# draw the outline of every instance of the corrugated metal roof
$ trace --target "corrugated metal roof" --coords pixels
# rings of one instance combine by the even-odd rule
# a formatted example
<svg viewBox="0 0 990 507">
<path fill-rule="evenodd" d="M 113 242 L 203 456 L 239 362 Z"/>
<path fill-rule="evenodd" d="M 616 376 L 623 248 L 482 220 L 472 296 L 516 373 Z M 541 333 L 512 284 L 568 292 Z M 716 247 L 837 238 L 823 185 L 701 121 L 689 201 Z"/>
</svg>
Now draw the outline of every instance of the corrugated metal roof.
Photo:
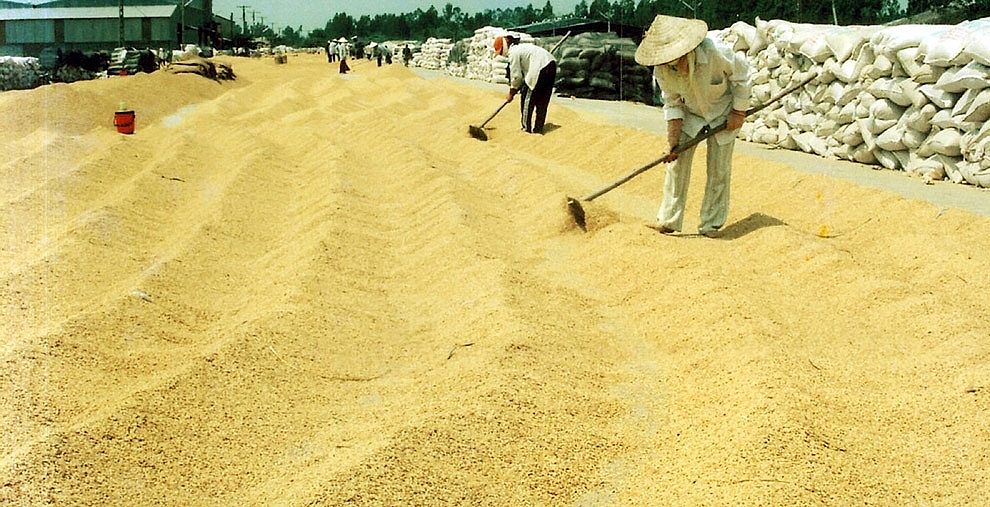
<svg viewBox="0 0 990 507">
<path fill-rule="evenodd" d="M 105 6 L 107 7 L 49 8 L 42 7 L 30 8 L 0 9 L 0 20 L 10 21 L 21 20 L 75 19 L 96 19 L 119 18 L 119 6 Z M 124 6 L 124 18 L 166 18 L 171 17 L 178 7 L 173 3 L 172 5 L 164 5 Z"/>
<path fill-rule="evenodd" d="M 536 36 L 562 35 L 567 31 L 577 34 L 587 32 L 612 32 L 622 37 L 629 37 L 638 42 L 642 39 L 644 30 L 639 27 L 597 19 L 570 17 L 566 17 L 553 20 L 534 23 L 510 28 L 511 30 L 525 33 Z"/>
</svg>

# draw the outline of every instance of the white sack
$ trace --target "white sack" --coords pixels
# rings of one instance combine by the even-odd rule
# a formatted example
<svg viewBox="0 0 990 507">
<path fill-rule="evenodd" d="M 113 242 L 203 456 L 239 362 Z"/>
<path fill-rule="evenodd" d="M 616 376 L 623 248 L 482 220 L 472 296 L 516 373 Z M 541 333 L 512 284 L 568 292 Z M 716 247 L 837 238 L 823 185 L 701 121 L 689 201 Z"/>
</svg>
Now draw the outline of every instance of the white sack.
<svg viewBox="0 0 990 507">
<path fill-rule="evenodd" d="M 858 146 L 864 142 L 864 140 L 858 122 L 854 122 L 844 126 L 833 135 L 842 143 L 849 146 Z"/>
<path fill-rule="evenodd" d="M 875 101 L 870 107 L 870 117 L 878 121 L 887 120 L 898 120 L 904 112 L 905 108 L 896 104 L 892 101 L 886 98 L 882 98 Z"/>
<path fill-rule="evenodd" d="M 917 47 L 925 38 L 933 36 L 945 30 L 946 26 L 934 25 L 928 25 L 910 24 L 883 28 L 872 36 L 870 42 L 875 47 L 881 50 L 892 54 L 902 49 L 909 47 Z"/>
<path fill-rule="evenodd" d="M 967 40 L 963 53 L 966 57 L 977 62 L 990 66 L 990 18 L 984 18 L 973 22 L 973 30 Z"/>
<path fill-rule="evenodd" d="M 839 63 L 844 62 L 850 58 L 865 43 L 877 32 L 882 28 L 878 26 L 851 26 L 847 27 L 837 27 L 827 32 L 825 36 L 827 45 Z"/>
<path fill-rule="evenodd" d="M 938 111 L 938 109 L 930 103 L 919 108 L 913 107 L 905 111 L 904 119 L 906 127 L 925 133 L 929 132 L 931 128 L 931 120 Z"/>
<path fill-rule="evenodd" d="M 856 119 L 855 110 L 855 103 L 850 102 L 841 107 L 835 119 L 836 121 L 842 124 L 847 124 L 854 121 Z"/>
<path fill-rule="evenodd" d="M 928 99 L 919 89 L 919 84 L 912 79 L 902 79 L 899 83 L 901 90 L 905 97 L 909 100 L 911 105 L 919 108 L 929 103 Z"/>
<path fill-rule="evenodd" d="M 924 177 L 927 184 L 931 181 L 939 181 L 945 178 L 944 169 L 940 161 L 934 157 L 926 158 L 917 156 L 917 154 L 912 154 L 908 165 L 904 170 L 911 174 Z"/>
<path fill-rule="evenodd" d="M 922 132 L 905 126 L 903 135 L 901 139 L 904 146 L 909 150 L 915 150 L 920 147 L 927 137 L 927 132 Z"/>
<path fill-rule="evenodd" d="M 959 93 L 969 89 L 981 89 L 990 86 L 990 67 L 974 61 L 960 68 L 948 69 L 936 82 L 935 87 L 950 93 Z"/>
<path fill-rule="evenodd" d="M 883 150 L 892 151 L 898 151 L 907 149 L 902 140 L 907 128 L 900 125 L 895 125 L 877 136 L 876 143 L 877 147 Z"/>
<path fill-rule="evenodd" d="M 872 95 L 878 98 L 885 98 L 900 106 L 905 107 L 912 104 L 911 98 L 906 95 L 900 84 L 906 78 L 880 78 L 869 85 L 867 89 Z"/>
<path fill-rule="evenodd" d="M 950 128 L 939 131 L 930 136 L 919 149 L 919 155 L 926 156 L 928 153 L 945 155 L 951 157 L 959 157 L 961 154 L 960 142 L 961 134 L 957 129 Z"/>
<path fill-rule="evenodd" d="M 968 23 L 964 22 L 950 27 L 938 34 L 924 39 L 919 45 L 919 53 L 924 55 L 924 63 L 946 67 L 950 67 L 951 63 L 963 50 L 972 31 Z"/>
<path fill-rule="evenodd" d="M 957 164 L 957 166 L 965 181 L 973 185 L 985 188 L 990 188 L 990 170 L 983 168 L 978 164 L 964 161 Z"/>
<path fill-rule="evenodd" d="M 823 30 L 819 32 L 810 34 L 802 44 L 797 52 L 807 57 L 811 60 L 817 63 L 823 63 L 833 54 L 831 49 L 827 43 L 826 34 Z"/>
<path fill-rule="evenodd" d="M 908 76 L 914 76 L 919 73 L 922 64 L 919 60 L 919 51 L 917 47 L 909 47 L 897 51 L 895 57 Z"/>
<path fill-rule="evenodd" d="M 965 182 L 965 178 L 962 174 L 958 167 L 959 160 L 958 159 L 940 154 L 937 154 L 933 157 L 942 164 L 946 177 L 954 183 L 961 183 Z"/>
<path fill-rule="evenodd" d="M 872 149 L 868 145 L 864 143 L 855 148 L 851 154 L 854 161 L 864 164 L 877 164 L 877 159 Z"/>
<path fill-rule="evenodd" d="M 918 87 L 918 90 L 926 96 L 932 104 L 939 108 L 951 108 L 955 103 L 960 94 L 948 92 L 931 84 L 926 84 Z"/>
<path fill-rule="evenodd" d="M 990 118 L 990 88 L 985 88 L 979 92 L 973 100 L 971 105 L 963 117 L 964 122 L 987 122 Z"/>
<path fill-rule="evenodd" d="M 908 164 L 909 158 L 908 152 L 902 151 L 893 152 L 887 150 L 879 149 L 874 152 L 877 159 L 882 166 L 888 169 L 895 170 L 902 169 Z"/>
</svg>

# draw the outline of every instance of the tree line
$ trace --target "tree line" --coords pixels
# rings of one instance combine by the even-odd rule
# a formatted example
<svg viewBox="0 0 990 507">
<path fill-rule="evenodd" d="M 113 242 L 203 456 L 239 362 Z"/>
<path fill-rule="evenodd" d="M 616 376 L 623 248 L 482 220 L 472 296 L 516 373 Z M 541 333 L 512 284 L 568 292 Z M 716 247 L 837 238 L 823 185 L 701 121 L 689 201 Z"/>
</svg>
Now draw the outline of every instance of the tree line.
<svg viewBox="0 0 990 507">
<path fill-rule="evenodd" d="M 266 26 L 259 24 L 247 27 L 247 36 L 264 37 L 276 43 L 296 47 L 321 47 L 330 39 L 357 37 L 362 40 L 423 40 L 433 37 L 457 40 L 470 37 L 476 29 L 485 26 L 514 27 L 571 17 L 595 19 L 644 28 L 659 14 L 704 19 L 713 30 L 725 28 L 738 21 L 754 24 L 757 17 L 764 20 L 781 19 L 798 23 L 853 25 L 882 24 L 909 15 L 945 7 L 952 3 L 968 2 L 975 6 L 976 14 L 990 15 L 990 6 L 979 7 L 984 0 L 908 0 L 907 9 L 902 9 L 899 0 L 637 0 L 581 0 L 571 12 L 556 12 L 549 0 L 540 8 L 530 4 L 524 7 L 487 9 L 476 13 L 467 13 L 448 2 L 440 11 L 433 6 L 402 14 L 365 15 L 355 18 L 343 12 L 335 14 L 324 26 L 304 34 L 301 26 L 297 29 L 286 27 L 278 33 Z"/>
</svg>

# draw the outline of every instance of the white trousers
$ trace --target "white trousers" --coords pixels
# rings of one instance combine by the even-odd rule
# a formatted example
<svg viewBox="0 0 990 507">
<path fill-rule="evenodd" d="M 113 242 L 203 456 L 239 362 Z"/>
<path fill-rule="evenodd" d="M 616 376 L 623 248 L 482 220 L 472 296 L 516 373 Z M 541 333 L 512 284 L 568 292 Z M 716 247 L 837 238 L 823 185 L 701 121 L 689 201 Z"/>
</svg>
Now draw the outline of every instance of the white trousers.
<svg viewBox="0 0 990 507">
<path fill-rule="evenodd" d="M 706 185 L 700 215 L 699 233 L 717 230 L 724 225 L 728 215 L 731 166 L 731 162 L 735 139 L 723 145 L 718 144 L 714 136 L 706 140 L 707 154 L 706 166 L 707 172 Z M 682 229 L 692 163 L 697 145 L 679 154 L 678 159 L 668 165 L 664 183 L 663 198 L 658 215 L 658 224 L 677 231 Z M 687 142 L 691 139 L 682 133 L 679 143 Z"/>
</svg>

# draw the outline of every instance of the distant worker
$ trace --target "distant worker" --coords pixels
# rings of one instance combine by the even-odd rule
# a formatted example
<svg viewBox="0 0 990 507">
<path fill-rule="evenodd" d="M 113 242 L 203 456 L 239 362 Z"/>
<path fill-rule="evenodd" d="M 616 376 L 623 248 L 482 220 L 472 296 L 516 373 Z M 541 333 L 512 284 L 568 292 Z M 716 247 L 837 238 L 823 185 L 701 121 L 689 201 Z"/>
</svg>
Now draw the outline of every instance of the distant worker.
<svg viewBox="0 0 990 507">
<path fill-rule="evenodd" d="M 654 68 L 654 78 L 661 89 L 669 148 L 672 154 L 680 143 L 684 143 L 725 122 L 726 129 L 707 139 L 707 177 L 704 197 L 701 204 L 699 233 L 710 238 L 718 237 L 718 231 L 725 224 L 728 213 L 732 154 L 737 131 L 744 123 L 751 97 L 750 65 L 729 47 L 717 45 L 707 37 L 708 28 L 705 21 L 658 15 L 652 23 L 635 54 L 635 59 L 639 64 Z M 658 212 L 657 231 L 666 234 L 681 231 L 695 146 L 670 156 L 664 183 L 662 204 Z"/>
<path fill-rule="evenodd" d="M 404 44 L 402 50 L 402 56 L 404 65 L 408 67 L 409 64 L 413 57 L 412 50 L 408 44 Z"/>
<path fill-rule="evenodd" d="M 375 58 L 377 62 L 377 66 L 380 67 L 382 66 L 383 57 L 383 53 L 384 47 L 372 41 L 369 45 L 371 49 L 372 54 Z"/>
<path fill-rule="evenodd" d="M 342 36 L 338 41 L 337 55 L 340 61 L 339 68 L 339 74 L 346 74 L 350 69 L 347 63 L 348 51 L 349 53 L 347 41 Z"/>
<path fill-rule="evenodd" d="M 329 63 L 333 63 L 337 58 L 337 41 L 333 39 L 329 40 L 327 45 L 328 61 Z"/>
<path fill-rule="evenodd" d="M 496 38 L 494 48 L 497 55 L 506 56 L 509 60 L 509 91 L 505 101 L 510 103 L 518 92 L 521 96 L 521 128 L 528 133 L 543 133 L 548 108 L 556 78 L 556 60 L 550 52 L 543 48 L 534 44 L 520 44 L 517 35 L 507 35 Z"/>
</svg>

